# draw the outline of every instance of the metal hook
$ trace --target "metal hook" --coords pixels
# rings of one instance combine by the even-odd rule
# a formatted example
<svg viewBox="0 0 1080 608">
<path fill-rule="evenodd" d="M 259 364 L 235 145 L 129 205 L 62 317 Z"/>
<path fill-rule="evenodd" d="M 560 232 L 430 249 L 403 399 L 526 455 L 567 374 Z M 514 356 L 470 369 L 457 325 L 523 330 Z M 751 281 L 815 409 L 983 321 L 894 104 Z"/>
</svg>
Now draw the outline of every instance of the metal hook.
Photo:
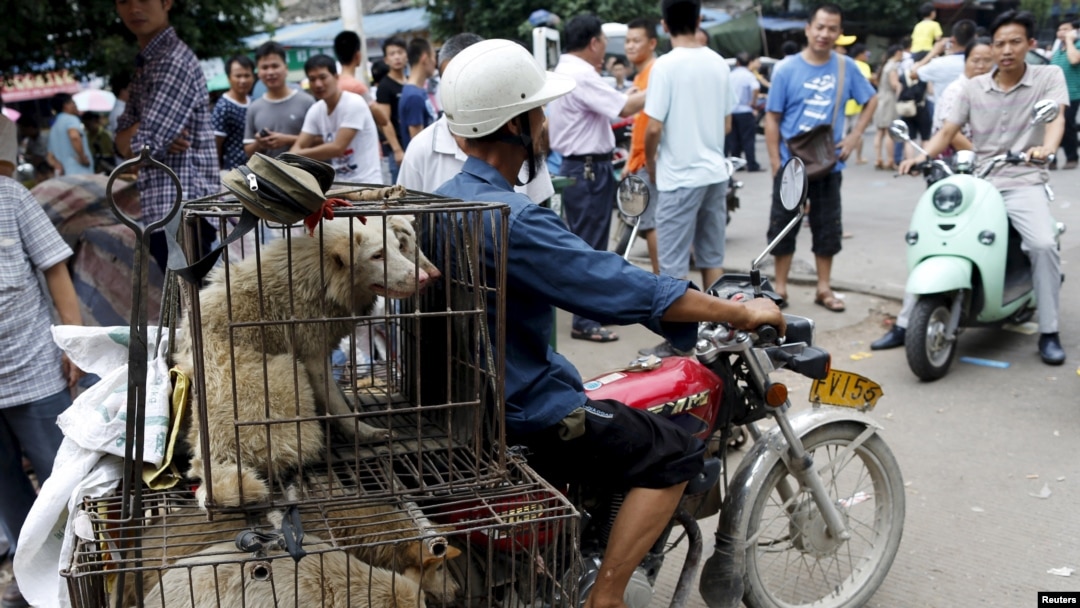
<svg viewBox="0 0 1080 608">
<path fill-rule="evenodd" d="M 116 167 L 111 174 L 106 185 L 106 199 L 113 212 L 122 223 L 132 229 L 140 242 L 145 242 L 150 233 L 165 226 L 178 212 L 182 203 L 182 186 L 178 177 L 170 167 L 152 157 L 149 146 L 144 145 L 139 155 L 125 161 Z M 113 197 L 113 185 L 116 179 L 130 169 L 144 164 L 164 170 L 170 178 L 176 189 L 176 198 L 167 215 L 163 218 L 144 227 L 141 223 L 129 216 L 117 206 Z"/>
</svg>

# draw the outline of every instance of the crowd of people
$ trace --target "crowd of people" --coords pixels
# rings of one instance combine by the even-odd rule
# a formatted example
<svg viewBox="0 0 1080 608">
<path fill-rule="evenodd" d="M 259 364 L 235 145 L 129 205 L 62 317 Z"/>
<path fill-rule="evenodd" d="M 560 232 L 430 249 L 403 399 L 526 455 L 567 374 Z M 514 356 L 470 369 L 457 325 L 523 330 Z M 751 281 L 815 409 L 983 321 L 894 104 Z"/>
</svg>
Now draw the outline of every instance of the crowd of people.
<svg viewBox="0 0 1080 608">
<path fill-rule="evenodd" d="M 602 78 L 608 43 L 597 15 L 576 15 L 563 26 L 563 52 L 552 72 L 545 72 L 519 44 L 462 32 L 437 48 L 427 39 L 388 38 L 368 78 L 361 64 L 360 39 L 353 31 L 337 35 L 333 56 L 314 55 L 305 62 L 306 91 L 289 84 L 286 48 L 273 40 L 225 62 L 230 88 L 211 106 L 198 60 L 169 24 L 171 1 L 117 3 L 117 12 L 140 46 L 130 81 L 116 79 L 117 106 L 108 117 L 79 112 L 70 95 L 56 95 L 48 136 L 31 117 L 0 129 L 0 232 L 25 241 L 17 257 L 2 247 L 0 263 L 26 290 L 35 269 L 45 274 L 57 313 L 64 323 L 79 323 L 63 261 L 71 253 L 42 220 L 28 192 L 13 180 L 16 136 L 39 178 L 106 171 L 145 148 L 177 173 L 187 199 L 215 194 L 222 172 L 243 164 L 253 155 L 290 152 L 331 163 L 342 181 L 391 184 L 468 199 L 504 202 L 511 206 L 509 322 L 522 331 L 507 331 L 507 376 L 523 383 L 506 387 L 512 435 L 535 450 L 537 465 L 555 477 L 568 473 L 570 461 L 636 445 L 621 478 L 632 489 L 612 535 L 611 549 L 631 558 L 606 564 L 588 605 L 617 605 L 628 575 L 670 516 L 685 481 L 697 473 L 702 446 L 683 432 L 615 403 L 587 401 L 572 364 L 549 349 L 553 304 L 574 313 L 570 338 L 609 343 L 620 337 L 608 324 L 641 322 L 667 338 L 642 354 L 677 355 L 693 347 L 694 321 L 718 319 L 746 328 L 769 322 L 781 327 L 799 225 L 776 246 L 774 288 L 781 299 L 736 303 L 717 300 L 690 287 L 691 255 L 705 287 L 723 274 L 729 155 L 745 155 L 747 171 L 778 171 L 811 138 L 825 138 L 837 153 L 810 182 L 807 216 L 817 274 L 815 303 L 834 313 L 846 308 L 831 286 L 832 259 L 843 249 L 842 184 L 847 161 L 863 164 L 863 132 L 873 124 L 875 168 L 907 172 L 923 157 L 890 142 L 886 130 L 899 117 L 932 156 L 970 148 L 988 156 L 1016 143 L 993 134 L 1018 135 L 1033 99 L 1053 98 L 1064 110 L 1059 118 L 1023 143 L 1033 158 L 1043 158 L 1064 146 L 1063 170 L 1077 167 L 1076 103 L 1080 100 L 1080 58 L 1076 22 L 1062 22 L 1048 67 L 1024 63 L 1036 36 L 1030 15 L 1009 10 L 984 29 L 967 20 L 955 21 L 946 36 L 931 3 L 923 7 L 910 36 L 889 47 L 874 69 L 867 45 L 845 34 L 841 7 L 826 3 L 808 13 L 805 47 L 789 44 L 766 78 L 759 57 L 737 52 L 731 68 L 701 29 L 699 0 L 661 0 L 662 28 L 670 38 L 671 52 L 658 56 L 658 22 L 645 17 L 628 22 L 624 58 L 608 63 L 611 79 Z M 40 429 L 40 420 L 54 420 L 77 370 L 70 370 L 52 345 L 41 344 L 40 369 L 22 369 L 27 341 L 7 339 L 33 326 L 0 322 L 0 483 L 22 497 L 0 503 L 0 530 L 13 548 L 34 493 L 21 463 L 25 452 L 42 482 L 60 439 Z M 1066 358 L 1057 334 L 1058 254 L 1052 245 L 1041 171 L 1027 167 L 993 177 L 1034 261 L 1039 304 L 1040 352 L 1046 363 L 1059 364 Z M 644 178 L 656 202 L 638 222 L 650 254 L 652 274 L 607 253 L 616 182 L 614 121 L 634 118 L 624 173 Z M 173 204 L 173 187 L 162 172 L 140 171 L 137 178 L 144 223 L 162 219 Z M 796 213 L 783 207 L 775 178 L 770 219 L 761 237 L 775 238 Z M 553 195 L 552 173 L 571 179 L 563 191 L 563 218 L 539 205 Z M 905 317 L 901 318 L 873 349 L 903 345 Z M 163 271 L 168 258 L 165 235 L 152 234 L 150 251 Z M 0 284 L 0 303 L 6 309 L 32 301 Z M 15 582 L 3 595 L 3 608 L 25 605 Z M 49 320 L 50 306 L 36 300 L 28 315 Z M 207 222 L 200 234 L 204 252 L 213 244 L 215 230 Z M 756 152 L 758 123 L 764 124 L 764 158 Z M 550 153 L 561 160 L 550 168 L 545 159 Z M 38 427 L 23 420 L 32 411 Z"/>
</svg>

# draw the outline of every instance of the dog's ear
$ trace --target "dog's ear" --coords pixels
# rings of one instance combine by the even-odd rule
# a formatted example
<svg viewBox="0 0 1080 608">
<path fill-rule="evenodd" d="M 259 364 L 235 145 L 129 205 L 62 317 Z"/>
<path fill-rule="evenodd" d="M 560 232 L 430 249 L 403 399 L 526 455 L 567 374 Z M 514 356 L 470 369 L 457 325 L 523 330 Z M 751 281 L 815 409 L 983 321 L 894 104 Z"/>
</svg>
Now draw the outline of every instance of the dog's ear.
<svg viewBox="0 0 1080 608">
<path fill-rule="evenodd" d="M 364 225 L 356 221 L 348 220 L 352 225 L 341 231 L 328 234 L 324 231 L 324 235 L 328 237 L 325 245 L 331 260 L 340 270 L 349 268 L 358 248 L 363 244 L 368 236 L 364 231 Z"/>
<path fill-rule="evenodd" d="M 388 222 L 396 235 L 406 234 L 415 235 L 415 218 L 411 215 L 395 215 L 388 218 Z"/>
<path fill-rule="evenodd" d="M 450 559 L 453 559 L 461 555 L 461 550 L 449 544 L 445 549 L 445 553 L 441 556 L 436 556 L 431 553 L 425 545 L 422 549 L 422 564 L 424 568 L 430 567 Z"/>
</svg>

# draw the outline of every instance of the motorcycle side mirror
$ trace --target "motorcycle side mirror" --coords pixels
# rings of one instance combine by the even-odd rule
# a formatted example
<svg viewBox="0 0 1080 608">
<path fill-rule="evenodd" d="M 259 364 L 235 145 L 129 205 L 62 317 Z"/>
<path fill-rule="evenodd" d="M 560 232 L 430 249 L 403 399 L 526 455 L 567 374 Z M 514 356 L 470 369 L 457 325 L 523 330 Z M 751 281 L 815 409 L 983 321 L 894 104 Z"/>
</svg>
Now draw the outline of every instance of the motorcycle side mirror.
<svg viewBox="0 0 1080 608">
<path fill-rule="evenodd" d="M 639 224 L 637 220 L 647 209 L 650 202 L 650 190 L 647 183 L 641 177 L 634 175 L 629 175 L 621 179 L 617 187 L 616 202 L 620 213 L 630 219 L 633 226 L 623 256 L 624 260 L 629 261 L 630 253 L 639 231 Z"/>
<path fill-rule="evenodd" d="M 890 136 L 896 143 L 907 143 L 913 146 L 915 150 L 922 154 L 926 154 L 925 150 L 911 139 L 909 128 L 906 122 L 900 119 L 895 119 L 890 125 L 889 130 Z"/>
<path fill-rule="evenodd" d="M 1048 99 L 1042 99 L 1035 103 L 1032 110 L 1032 124 L 1046 124 L 1055 120 L 1059 112 L 1059 105 L 1055 101 Z"/>
<path fill-rule="evenodd" d="M 910 138 L 909 128 L 906 122 L 897 118 L 890 124 L 889 133 L 892 139 L 899 142 L 907 142 Z"/>
<path fill-rule="evenodd" d="M 789 211 L 797 211 L 796 215 L 766 247 L 764 251 L 751 263 L 750 276 L 756 298 L 761 295 L 761 279 L 759 267 L 763 260 L 802 219 L 804 206 L 808 195 L 808 178 L 803 161 L 796 157 L 792 157 L 783 166 L 780 173 L 779 193 L 783 207 Z"/>
<path fill-rule="evenodd" d="M 786 210 L 790 211 L 804 204 L 808 195 L 808 179 L 803 161 L 796 157 L 792 157 L 781 169 L 781 181 L 779 191 L 782 205 Z"/>
<path fill-rule="evenodd" d="M 632 218 L 638 217 L 645 212 L 650 202 L 650 192 L 647 184 L 641 177 L 634 175 L 628 175 L 621 180 L 617 187 L 617 204 L 620 211 L 623 215 Z"/>
</svg>

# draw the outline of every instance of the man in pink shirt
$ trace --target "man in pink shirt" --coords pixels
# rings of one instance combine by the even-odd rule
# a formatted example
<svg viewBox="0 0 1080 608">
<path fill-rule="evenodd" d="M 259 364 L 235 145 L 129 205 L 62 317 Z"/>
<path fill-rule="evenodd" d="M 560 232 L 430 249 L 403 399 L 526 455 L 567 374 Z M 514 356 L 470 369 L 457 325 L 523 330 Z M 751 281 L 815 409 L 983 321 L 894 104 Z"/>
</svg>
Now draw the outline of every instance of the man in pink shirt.
<svg viewBox="0 0 1080 608">
<path fill-rule="evenodd" d="M 610 123 L 613 118 L 632 116 L 644 107 L 644 93 L 633 89 L 627 94 L 618 92 L 601 78 L 598 72 L 605 56 L 607 40 L 602 31 L 601 21 L 594 14 L 583 14 L 568 20 L 564 30 L 566 49 L 554 71 L 572 77 L 576 82 L 576 88 L 570 93 L 548 104 L 550 147 L 563 156 L 560 175 L 575 178 L 575 183 L 564 190 L 562 196 L 565 219 L 570 230 L 598 250 L 606 250 L 609 238 L 611 213 L 616 187 L 611 157 L 616 143 Z M 615 341 L 619 336 L 593 320 L 574 314 L 571 338 L 603 342 Z"/>
</svg>

